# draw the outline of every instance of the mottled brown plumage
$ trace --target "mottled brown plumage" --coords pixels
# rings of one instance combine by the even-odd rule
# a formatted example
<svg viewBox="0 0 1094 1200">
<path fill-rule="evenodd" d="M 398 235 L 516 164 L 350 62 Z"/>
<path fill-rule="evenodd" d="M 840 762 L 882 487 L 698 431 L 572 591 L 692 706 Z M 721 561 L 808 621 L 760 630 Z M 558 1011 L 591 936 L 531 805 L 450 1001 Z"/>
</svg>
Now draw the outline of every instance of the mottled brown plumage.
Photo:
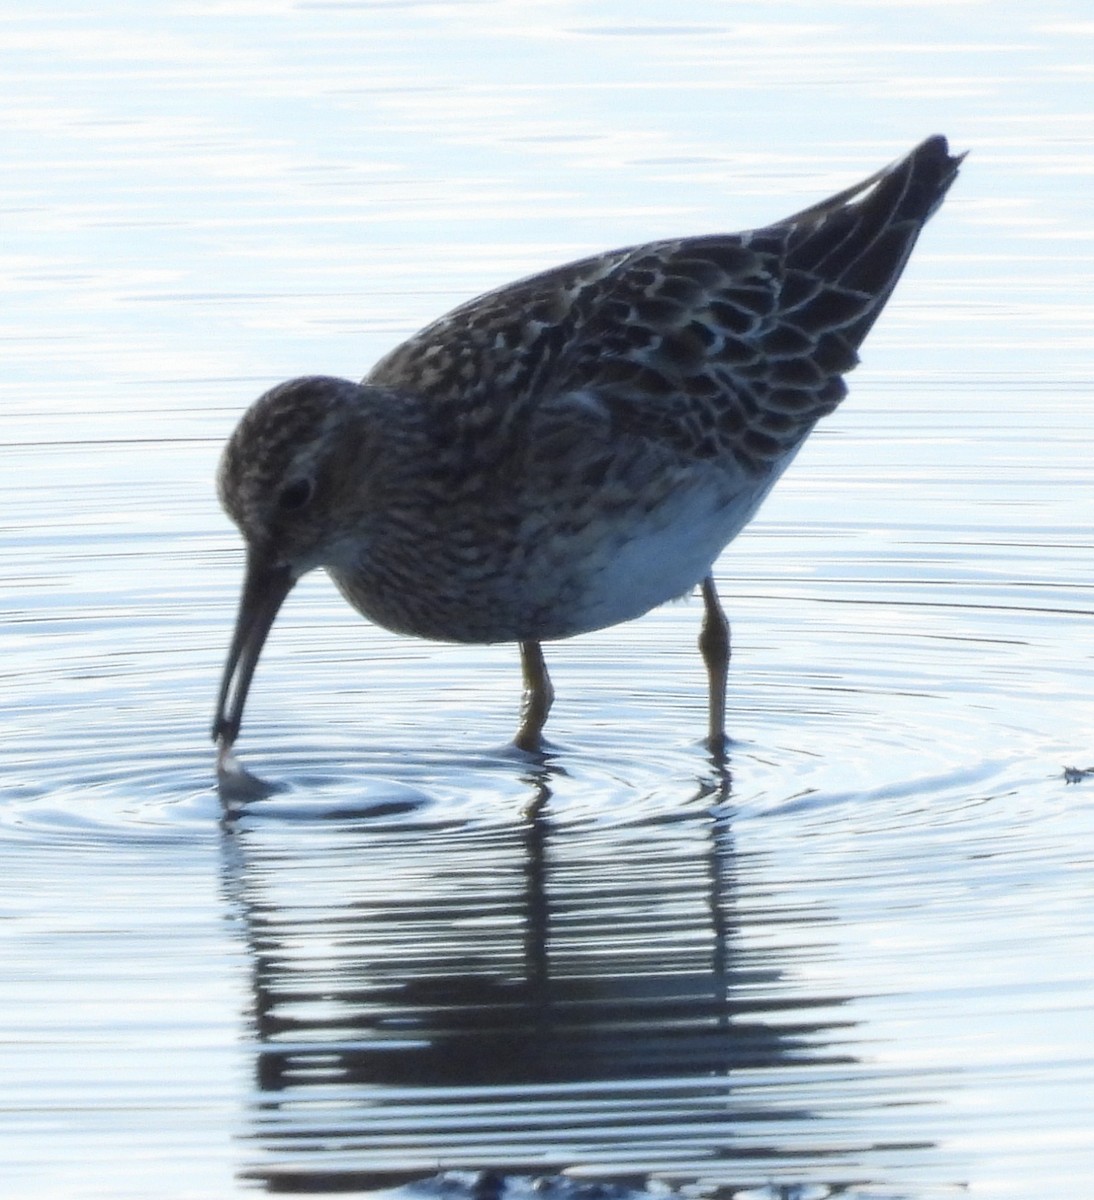
<svg viewBox="0 0 1094 1200">
<path fill-rule="evenodd" d="M 960 163 L 938 136 L 872 178 L 784 221 L 747 233 L 668 240 L 598 255 L 506 286 L 459 307 L 387 354 L 361 385 L 319 376 L 291 381 L 268 392 L 245 415 L 226 448 L 219 475 L 220 498 L 248 542 L 248 573 L 213 730 L 225 753 L 238 733 L 246 693 L 266 633 L 293 582 L 313 566 L 325 567 L 352 605 L 384 627 L 416 636 L 466 642 L 518 641 L 528 692 L 518 745 L 536 747 L 552 694 L 538 644 L 627 620 L 701 583 L 705 606 L 703 651 L 710 675 L 710 742 L 722 746 L 728 631 L 709 572 L 716 556 L 749 520 L 818 419 L 832 411 L 847 392 L 843 377 L 896 282 L 925 222 L 943 198 Z"/>
</svg>

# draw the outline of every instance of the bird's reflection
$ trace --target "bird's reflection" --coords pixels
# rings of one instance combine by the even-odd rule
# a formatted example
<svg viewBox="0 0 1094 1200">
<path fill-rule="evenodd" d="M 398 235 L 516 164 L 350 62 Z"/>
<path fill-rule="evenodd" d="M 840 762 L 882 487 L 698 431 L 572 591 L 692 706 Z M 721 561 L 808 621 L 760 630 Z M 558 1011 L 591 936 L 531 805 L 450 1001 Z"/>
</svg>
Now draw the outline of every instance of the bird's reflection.
<svg viewBox="0 0 1094 1200">
<path fill-rule="evenodd" d="M 257 1089 L 248 1125 L 253 1152 L 247 1174 L 273 1191 L 370 1189 L 455 1168 L 546 1172 L 592 1164 L 618 1176 L 697 1165 L 728 1186 L 741 1162 L 782 1155 L 781 1140 L 814 1118 L 808 1100 L 779 1085 L 779 1071 L 849 1060 L 831 1045 L 844 1021 L 840 998 L 797 996 L 790 980 L 793 949 L 784 936 L 774 950 L 748 930 L 773 918 L 758 895 L 744 896 L 731 825 L 729 774 L 719 767 L 669 816 L 652 813 L 612 825 L 552 817 L 552 769 L 548 763 L 528 771 L 528 806 L 504 824 L 442 826 L 374 815 L 310 823 L 241 820 L 225 826 L 226 883 L 245 932 L 253 968 L 253 1030 Z M 778 921 L 817 922 L 817 915 L 780 911 Z"/>
</svg>

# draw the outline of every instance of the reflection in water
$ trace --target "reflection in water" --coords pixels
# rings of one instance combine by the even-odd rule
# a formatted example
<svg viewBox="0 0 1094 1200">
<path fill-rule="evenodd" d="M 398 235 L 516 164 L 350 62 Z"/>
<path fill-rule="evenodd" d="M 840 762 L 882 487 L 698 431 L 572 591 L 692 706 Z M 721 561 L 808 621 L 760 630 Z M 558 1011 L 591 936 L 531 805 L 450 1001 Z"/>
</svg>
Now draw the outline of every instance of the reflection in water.
<svg viewBox="0 0 1094 1200">
<path fill-rule="evenodd" d="M 868 1146 L 845 1112 L 822 1128 L 820 1104 L 846 1107 L 851 1058 L 840 1045 L 842 998 L 801 996 L 793 988 L 794 941 L 770 932 L 785 924 L 800 930 L 827 919 L 814 911 L 791 911 L 745 887 L 731 832 L 727 780 L 706 784 L 677 812 L 608 828 L 590 822 L 563 828 L 552 817 L 550 768 L 528 779 L 533 799 L 523 818 L 504 826 L 444 825 L 367 814 L 300 823 L 244 815 L 225 827 L 227 879 L 243 919 L 253 961 L 256 1093 L 251 1136 L 260 1149 L 247 1173 L 272 1191 L 369 1189 L 405 1182 L 451 1167 L 546 1173 L 577 1168 L 599 1177 L 698 1179 L 728 1187 L 802 1172 L 802 1163 L 837 1162 L 843 1178 L 869 1175 Z"/>
<path fill-rule="evenodd" d="M 345 2 L 66 5 L 9 3 L 4 31 L 3 398 L 0 445 L 0 722 L 0 1196 L 226 1200 L 242 1157 L 271 1190 L 482 1163 L 539 1176 L 564 1163 L 610 1176 L 649 1165 L 670 1180 L 757 1181 L 760 1196 L 815 1200 L 848 1180 L 842 1200 L 939 1200 L 941 1183 L 967 1181 L 975 1198 L 1087 1197 L 1094 1171 L 1094 746 L 1092 151 L 1094 32 L 1087 3 L 983 4 L 857 0 L 818 5 L 453 4 Z M 240 411 L 264 386 L 302 370 L 362 371 L 398 340 L 461 299 L 584 250 L 748 222 L 837 186 L 936 127 L 972 151 L 965 181 L 875 334 L 854 390 L 718 569 L 736 634 L 732 845 L 716 793 L 687 806 L 701 693 L 694 610 L 678 605 L 555 651 L 568 778 L 550 777 L 538 826 L 516 816 L 528 794 L 512 771 L 468 757 L 507 729 L 517 690 L 508 649 L 440 647 L 383 636 L 315 579 L 280 628 L 251 717 L 256 769 L 291 783 L 290 799 L 249 802 L 222 844 L 236 924 L 217 906 L 209 710 L 236 596 L 239 548 L 212 491 L 217 454 Z M 403 811 L 361 813 L 360 796 L 384 772 L 406 782 Z M 238 1116 L 240 1053 L 256 1068 L 250 1108 Z M 676 824 L 636 823 L 649 810 L 682 813 Z M 240 990 L 254 999 L 240 1031 Z"/>
</svg>

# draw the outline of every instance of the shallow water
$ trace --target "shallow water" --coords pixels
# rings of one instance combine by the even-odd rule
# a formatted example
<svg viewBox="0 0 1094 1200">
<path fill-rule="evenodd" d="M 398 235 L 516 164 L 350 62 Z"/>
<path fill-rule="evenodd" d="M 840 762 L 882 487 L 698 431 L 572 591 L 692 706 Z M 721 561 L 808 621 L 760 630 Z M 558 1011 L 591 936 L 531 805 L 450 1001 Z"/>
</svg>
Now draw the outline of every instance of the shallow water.
<svg viewBox="0 0 1094 1200">
<path fill-rule="evenodd" d="M 1080 1196 L 1094 1171 L 1094 866 L 1092 649 L 1094 244 L 1087 193 L 1094 163 L 1094 26 L 1081 4 L 744 6 L 540 5 L 225 3 L 8 9 L 3 20 L 5 370 L 0 381 L 0 635 L 6 686 L 0 696 L 0 1192 L 15 1197 L 223 1197 L 250 1190 L 498 1196 L 531 1189 L 606 1200 L 585 1181 L 743 1199 Z M 869 342 L 847 404 L 823 425 L 716 572 L 734 627 L 730 764 L 719 772 L 697 746 L 705 715 L 696 601 L 549 650 L 558 699 L 544 764 L 507 752 L 520 690 L 514 650 L 409 643 L 366 625 L 317 577 L 293 592 L 260 664 L 239 756 L 283 791 L 223 813 L 206 732 L 240 582 L 240 545 L 211 492 L 215 459 L 240 410 L 270 382 L 312 370 L 358 376 L 392 343 L 457 301 L 525 272 L 614 244 L 768 221 L 861 177 L 937 128 L 974 152 Z"/>
</svg>

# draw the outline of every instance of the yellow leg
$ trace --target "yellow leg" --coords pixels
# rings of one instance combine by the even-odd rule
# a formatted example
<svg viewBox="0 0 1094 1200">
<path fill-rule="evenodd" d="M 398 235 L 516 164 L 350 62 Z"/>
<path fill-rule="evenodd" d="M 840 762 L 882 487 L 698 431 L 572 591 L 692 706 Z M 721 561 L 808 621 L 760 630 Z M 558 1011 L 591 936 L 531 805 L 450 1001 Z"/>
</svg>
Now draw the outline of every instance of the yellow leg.
<svg viewBox="0 0 1094 1200">
<path fill-rule="evenodd" d="M 726 696 L 730 655 L 730 626 L 720 603 L 712 574 L 708 575 L 701 586 L 705 612 L 698 643 L 707 670 L 709 685 L 709 719 L 708 746 L 713 753 L 720 755 L 725 751 L 726 737 L 725 730 Z"/>
<path fill-rule="evenodd" d="M 514 741 L 518 748 L 527 751 L 538 751 L 541 747 L 541 735 L 554 699 L 554 691 L 545 663 L 540 644 L 534 641 L 519 642 L 524 686 L 520 725 Z"/>
</svg>

